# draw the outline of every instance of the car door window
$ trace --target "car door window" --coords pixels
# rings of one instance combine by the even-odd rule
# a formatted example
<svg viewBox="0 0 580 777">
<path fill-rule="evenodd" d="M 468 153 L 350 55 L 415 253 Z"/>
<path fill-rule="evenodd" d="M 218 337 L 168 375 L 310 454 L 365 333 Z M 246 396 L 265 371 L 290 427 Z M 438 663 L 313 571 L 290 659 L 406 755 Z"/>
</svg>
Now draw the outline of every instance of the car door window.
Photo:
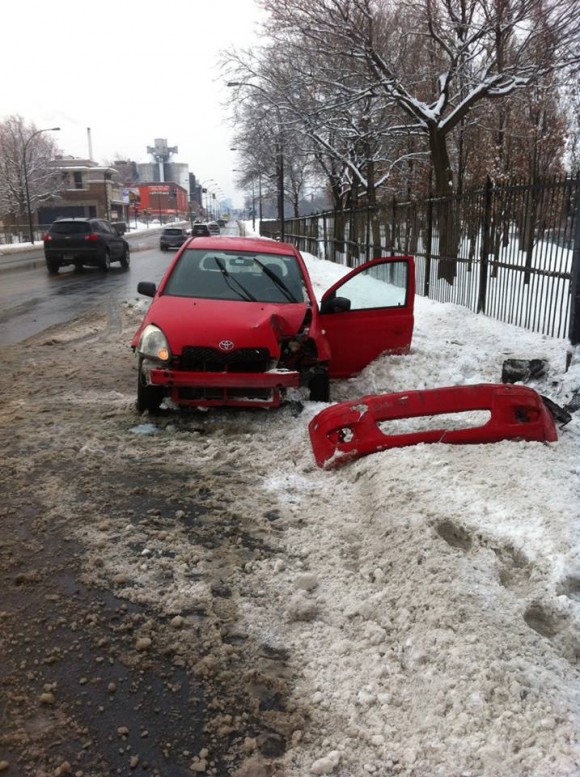
<svg viewBox="0 0 580 777">
<path fill-rule="evenodd" d="M 413 313 L 415 286 L 413 257 L 386 257 L 368 262 L 352 271 L 328 290 L 321 298 L 320 311 L 331 353 L 329 367 L 330 377 L 346 377 L 356 374 L 382 353 L 402 354 L 409 352 L 413 330 Z"/>
<path fill-rule="evenodd" d="M 408 289 L 408 278 L 409 266 L 406 261 L 374 265 L 369 267 L 347 281 L 336 290 L 336 294 L 349 300 L 351 311 L 368 309 L 401 307 L 406 304 Z"/>
</svg>

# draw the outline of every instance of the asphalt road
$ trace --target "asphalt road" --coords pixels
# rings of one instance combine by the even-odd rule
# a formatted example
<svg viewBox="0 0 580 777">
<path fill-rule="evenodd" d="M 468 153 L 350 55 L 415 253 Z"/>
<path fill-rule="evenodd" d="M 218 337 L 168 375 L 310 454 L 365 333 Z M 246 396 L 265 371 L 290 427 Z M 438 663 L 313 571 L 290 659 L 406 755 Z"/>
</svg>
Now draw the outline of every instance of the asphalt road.
<svg viewBox="0 0 580 777">
<path fill-rule="evenodd" d="M 106 275 L 96 268 L 86 268 L 79 274 L 72 268 L 63 268 L 56 277 L 47 273 L 41 247 L 25 250 L 16 254 L 0 258 L 0 345 L 14 345 L 51 327 L 73 319 L 93 308 L 107 310 L 114 301 L 138 297 L 136 284 L 143 279 L 158 283 L 174 255 L 173 251 L 161 252 L 158 246 L 159 228 L 148 235 L 128 236 L 131 247 L 131 267 L 124 271 L 116 262 Z M 233 231 L 238 229 L 231 226 L 229 233 Z"/>
<path fill-rule="evenodd" d="M 34 266 L 18 271 L 2 274 L 0 284 L 0 345 L 16 344 L 53 326 L 73 319 L 94 307 L 106 309 L 112 301 L 137 296 L 136 286 L 139 280 L 159 281 L 173 256 L 173 252 L 161 252 L 157 247 L 132 252 L 130 269 L 124 270 L 115 263 L 106 275 L 96 268 L 87 268 L 80 273 L 68 268 L 61 270 L 57 276 L 49 276 L 43 262 L 40 267 Z"/>
</svg>

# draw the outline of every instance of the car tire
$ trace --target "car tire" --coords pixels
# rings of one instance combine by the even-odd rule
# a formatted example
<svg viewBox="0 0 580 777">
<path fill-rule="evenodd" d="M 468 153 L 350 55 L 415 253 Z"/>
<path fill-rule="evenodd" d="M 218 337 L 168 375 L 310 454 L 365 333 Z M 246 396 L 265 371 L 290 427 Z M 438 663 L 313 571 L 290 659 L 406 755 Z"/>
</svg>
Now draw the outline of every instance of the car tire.
<svg viewBox="0 0 580 777">
<path fill-rule="evenodd" d="M 167 247 L 165 246 L 160 246 L 160 250 L 163 251 L 167 251 Z"/>
<path fill-rule="evenodd" d="M 59 272 L 60 265 L 58 261 L 48 260 L 47 259 L 46 265 L 47 263 L 47 267 L 49 274 L 54 275 L 58 274 Z"/>
<path fill-rule="evenodd" d="M 311 401 L 322 402 L 330 402 L 330 382 L 328 372 L 325 371 L 314 376 L 310 381 L 308 385 L 309 389 L 309 398 Z"/>
<path fill-rule="evenodd" d="M 129 247 L 125 248 L 124 252 L 120 259 L 120 263 L 122 268 L 124 269 L 128 269 L 130 265 L 130 252 Z"/>
<path fill-rule="evenodd" d="M 156 413 L 159 409 L 164 397 L 164 393 L 162 387 L 152 386 L 147 384 L 143 375 L 142 366 L 142 360 L 140 358 L 138 370 L 137 393 L 137 399 L 136 406 L 139 413 L 147 411 L 150 413 Z"/>
<path fill-rule="evenodd" d="M 81 262 L 76 262 L 74 265 L 74 272 L 79 273 L 83 271 L 83 266 Z"/>
<path fill-rule="evenodd" d="M 111 264 L 110 253 L 107 249 L 101 261 L 100 265 L 100 269 L 104 272 L 108 272 Z"/>
</svg>

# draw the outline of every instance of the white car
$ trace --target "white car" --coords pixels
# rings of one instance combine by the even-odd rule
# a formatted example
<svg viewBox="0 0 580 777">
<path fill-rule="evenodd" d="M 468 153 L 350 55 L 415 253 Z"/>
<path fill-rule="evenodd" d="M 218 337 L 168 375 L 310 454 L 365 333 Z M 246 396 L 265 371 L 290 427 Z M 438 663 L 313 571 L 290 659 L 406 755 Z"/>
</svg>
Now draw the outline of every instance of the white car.
<svg viewBox="0 0 580 777">
<path fill-rule="evenodd" d="M 217 222 L 213 221 L 211 221 L 207 223 L 209 230 L 212 235 L 219 235 L 220 233 L 220 228 Z"/>
</svg>

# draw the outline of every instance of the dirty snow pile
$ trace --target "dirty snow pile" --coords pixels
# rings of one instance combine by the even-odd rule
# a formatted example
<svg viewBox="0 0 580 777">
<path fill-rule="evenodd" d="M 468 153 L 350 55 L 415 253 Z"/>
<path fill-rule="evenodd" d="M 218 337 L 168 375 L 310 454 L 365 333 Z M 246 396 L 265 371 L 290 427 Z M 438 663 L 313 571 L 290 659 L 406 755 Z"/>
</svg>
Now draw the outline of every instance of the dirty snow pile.
<svg viewBox="0 0 580 777">
<path fill-rule="evenodd" d="M 305 726 L 288 732 L 288 748 L 281 758 L 284 777 L 333 774 L 337 777 L 391 777 L 576 777 L 580 776 L 578 655 L 580 651 L 580 413 L 576 413 L 553 444 L 509 441 L 486 445 L 425 444 L 373 454 L 333 471 L 323 471 L 314 464 L 307 423 L 327 405 L 305 401 L 302 413 L 249 411 L 235 415 L 205 414 L 207 432 L 189 452 L 175 440 L 171 456 L 191 457 L 191 464 L 241 472 L 254 489 L 235 498 L 238 514 L 268 526 L 274 553 L 247 562 L 240 578 L 236 603 L 242 629 L 258 643 L 286 653 L 294 707 L 305 713 Z M 535 387 L 560 405 L 566 405 L 580 386 L 580 355 L 576 351 L 566 372 L 567 343 L 476 315 L 465 308 L 417 297 L 412 351 L 408 356 L 380 358 L 354 379 L 332 382 L 333 402 L 379 393 L 481 383 L 499 383 L 505 359 L 545 359 L 550 369 Z M 305 255 L 316 291 L 320 296 L 346 269 Z M 187 604 L 188 590 L 171 592 L 173 609 Z M 266 521 L 264 505 L 275 506 L 276 520 Z"/>
<path fill-rule="evenodd" d="M 580 497 L 580 420 L 577 413 L 552 445 L 510 441 L 487 445 L 421 445 L 374 454 L 329 473 L 315 467 L 306 425 L 325 405 L 307 403 L 293 426 L 279 419 L 279 433 L 248 439 L 244 459 L 260 473 L 256 488 L 277 496 L 283 518 L 285 554 L 278 558 L 253 563 L 251 571 L 262 598 L 240 603 L 247 627 L 259 639 L 290 652 L 297 701 L 310 708 L 311 720 L 304 732 L 296 731 L 285 762 L 289 777 L 331 773 L 343 777 L 402 774 L 417 777 L 565 777 L 580 775 L 578 674 L 580 589 L 579 513 Z M 450 304 L 440 304 L 418 297 L 412 353 L 405 357 L 382 357 L 354 379 L 332 384 L 334 402 L 374 393 L 499 381 L 504 359 L 547 359 L 551 370 L 538 389 L 563 406 L 580 385 L 580 359 L 577 353 L 566 373 L 566 343 L 506 325 Z M 305 255 L 315 287 L 321 294 L 345 269 Z"/>
</svg>

